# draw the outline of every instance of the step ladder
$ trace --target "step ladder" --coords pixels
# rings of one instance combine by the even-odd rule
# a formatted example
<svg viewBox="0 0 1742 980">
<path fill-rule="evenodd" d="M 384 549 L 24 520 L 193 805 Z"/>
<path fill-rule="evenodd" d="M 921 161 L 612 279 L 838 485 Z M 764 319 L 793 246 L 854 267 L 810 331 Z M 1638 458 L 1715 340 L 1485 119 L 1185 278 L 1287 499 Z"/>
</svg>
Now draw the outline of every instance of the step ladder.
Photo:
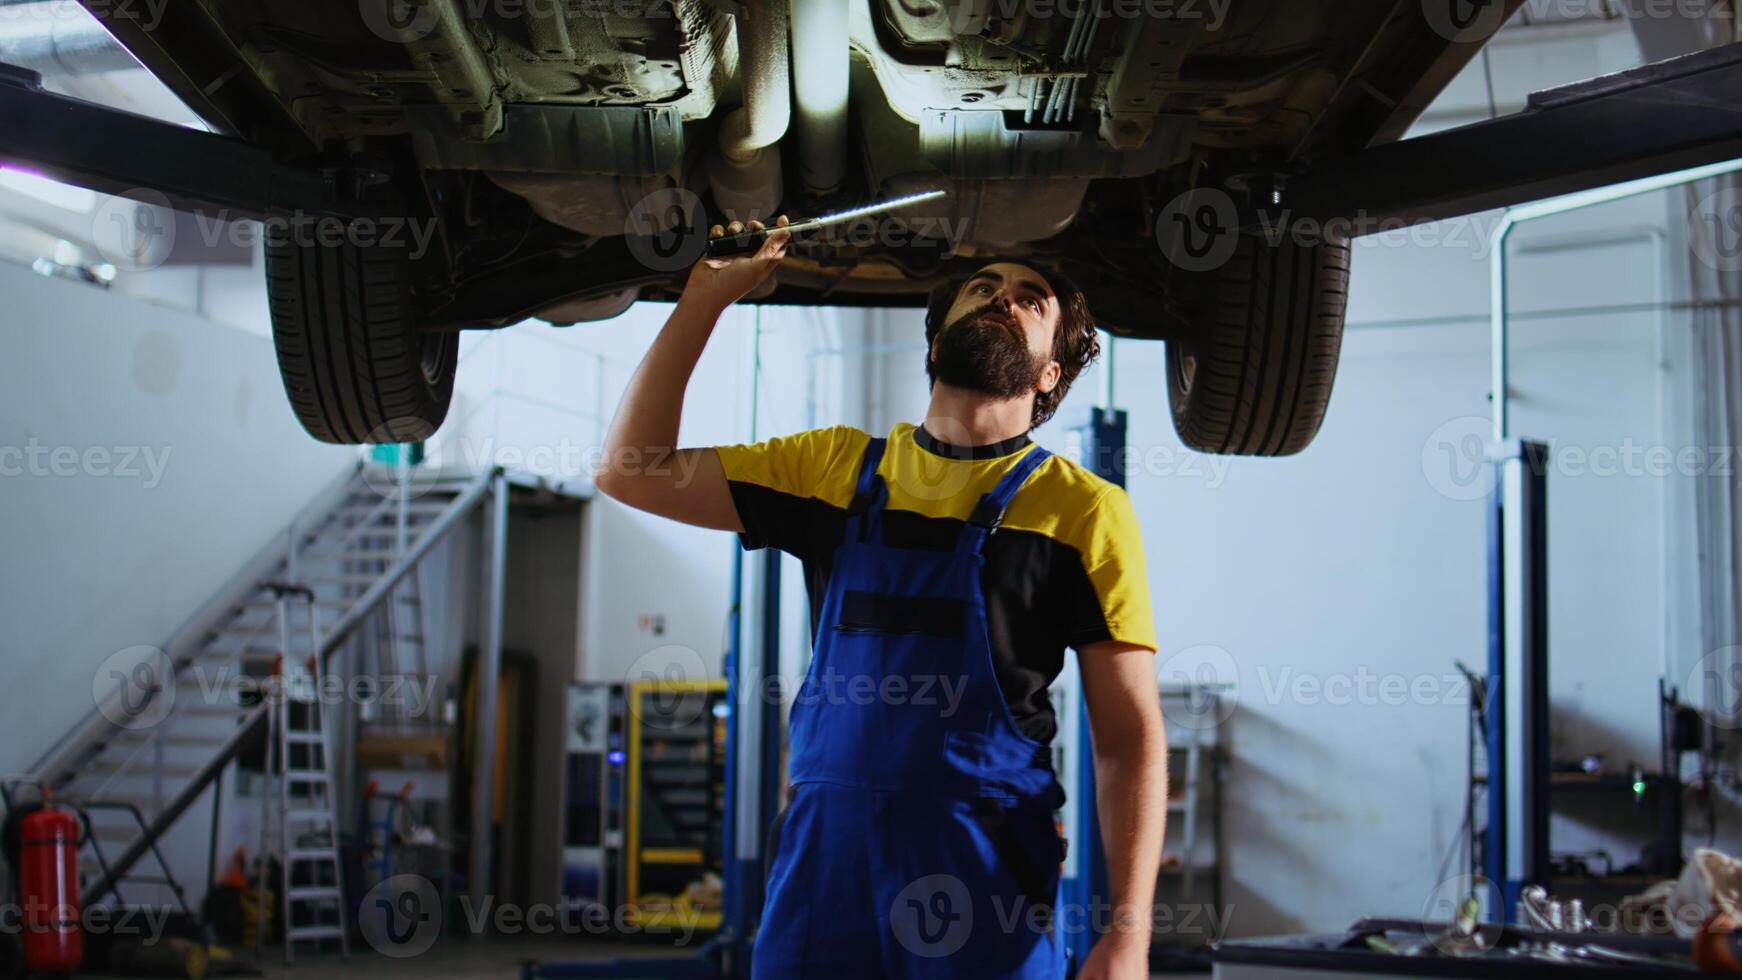
<svg viewBox="0 0 1742 980">
<path fill-rule="evenodd" d="M 261 868 L 256 945 L 265 942 L 269 856 L 277 856 L 282 870 L 279 905 L 282 918 L 284 963 L 291 965 L 296 943 L 338 939 L 342 957 L 348 961 L 349 949 L 342 864 L 338 850 L 337 790 L 331 771 L 331 745 L 323 700 L 325 673 L 318 656 L 301 663 L 291 654 L 291 617 L 297 603 L 305 610 L 312 650 L 320 648 L 319 606 L 311 589 L 294 583 L 268 583 L 275 595 L 281 649 L 288 653 L 281 661 L 281 686 L 268 710 L 268 744 L 275 749 L 279 780 L 277 796 L 263 794 Z"/>
</svg>

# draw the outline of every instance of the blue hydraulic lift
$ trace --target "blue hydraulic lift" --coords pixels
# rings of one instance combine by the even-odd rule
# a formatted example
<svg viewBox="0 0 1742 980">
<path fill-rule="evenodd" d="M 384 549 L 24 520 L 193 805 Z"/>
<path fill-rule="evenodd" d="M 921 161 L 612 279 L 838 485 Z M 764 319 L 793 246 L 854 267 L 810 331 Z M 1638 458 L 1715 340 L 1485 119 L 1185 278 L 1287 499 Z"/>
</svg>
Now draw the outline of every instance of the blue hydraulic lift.
<svg viewBox="0 0 1742 980">
<path fill-rule="evenodd" d="M 1549 746 L 1546 443 L 1511 438 L 1501 443 L 1493 459 L 1489 519 L 1489 648 L 1486 721 L 1487 793 L 1488 810 L 1483 869 L 1493 899 L 1500 907 L 1487 910 L 1490 921 L 1515 921 L 1515 908 L 1526 886 L 1549 884 Z"/>
<path fill-rule="evenodd" d="M 1074 698 L 1076 719 L 1063 722 L 1076 725 L 1074 778 L 1067 790 L 1067 807 L 1075 807 L 1076 838 L 1069 845 L 1069 864 L 1063 877 L 1065 908 L 1081 910 L 1074 918 L 1083 927 L 1067 930 L 1066 939 L 1072 964 L 1082 964 L 1105 923 L 1092 911 L 1111 906 L 1111 893 L 1103 843 L 1099 833 L 1090 724 L 1079 686 L 1079 696 Z M 1087 422 L 1076 430 L 1081 438 L 1081 464 L 1099 476 L 1123 488 L 1127 482 L 1124 468 L 1127 440 L 1127 412 L 1099 405 L 1090 410 Z"/>
</svg>

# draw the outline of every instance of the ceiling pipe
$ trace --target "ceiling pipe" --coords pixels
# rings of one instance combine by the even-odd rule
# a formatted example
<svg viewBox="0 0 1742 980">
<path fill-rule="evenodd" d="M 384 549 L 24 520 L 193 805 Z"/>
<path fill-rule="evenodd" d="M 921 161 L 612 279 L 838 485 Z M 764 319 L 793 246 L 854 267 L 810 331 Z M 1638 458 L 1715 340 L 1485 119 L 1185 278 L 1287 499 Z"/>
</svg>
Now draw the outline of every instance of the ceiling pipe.
<svg viewBox="0 0 1742 980">
<path fill-rule="evenodd" d="M 0 16 L 0 61 L 35 71 L 47 77 L 84 76 L 139 68 L 138 64 L 128 52 L 112 38 L 76 0 L 36 0 L 36 2 L 6 4 L 5 16 Z"/>
<path fill-rule="evenodd" d="M 849 49 L 848 0 L 793 0 L 791 23 L 793 69 L 801 176 L 806 189 L 819 197 L 838 190 L 843 180 L 847 141 Z"/>
</svg>

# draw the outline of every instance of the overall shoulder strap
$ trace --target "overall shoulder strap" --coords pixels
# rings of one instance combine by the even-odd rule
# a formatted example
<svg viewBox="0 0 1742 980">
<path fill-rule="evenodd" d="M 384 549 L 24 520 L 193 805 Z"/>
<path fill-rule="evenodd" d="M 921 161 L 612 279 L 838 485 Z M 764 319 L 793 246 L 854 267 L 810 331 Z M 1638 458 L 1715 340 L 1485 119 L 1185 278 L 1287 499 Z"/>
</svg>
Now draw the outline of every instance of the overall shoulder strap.
<svg viewBox="0 0 1742 980">
<path fill-rule="evenodd" d="M 865 530 L 878 530 L 883 505 L 888 498 L 883 482 L 876 472 L 886 450 L 887 442 L 886 438 L 872 438 L 864 451 L 854 493 L 849 504 L 844 539 L 849 542 L 865 540 Z"/>
<path fill-rule="evenodd" d="M 1036 445 L 1010 468 L 994 488 L 982 496 L 966 522 L 957 549 L 976 553 L 982 548 L 985 540 L 1002 522 L 1006 510 L 1016 494 L 1029 478 L 1052 454 L 1043 447 Z"/>
</svg>

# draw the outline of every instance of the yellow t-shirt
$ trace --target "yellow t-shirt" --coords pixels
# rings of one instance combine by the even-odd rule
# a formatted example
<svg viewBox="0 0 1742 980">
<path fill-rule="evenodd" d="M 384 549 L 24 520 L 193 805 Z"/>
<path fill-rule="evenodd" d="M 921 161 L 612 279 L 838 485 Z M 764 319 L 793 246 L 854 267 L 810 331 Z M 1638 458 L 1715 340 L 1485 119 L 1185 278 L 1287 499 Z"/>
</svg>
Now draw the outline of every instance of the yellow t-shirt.
<svg viewBox="0 0 1742 980">
<path fill-rule="evenodd" d="M 1126 491 L 1057 454 L 1044 462 L 1016 493 L 998 530 L 987 539 L 982 587 L 986 598 L 989 635 L 998 679 L 1019 725 L 1033 738 L 1049 742 L 1058 727 L 1046 691 L 1062 667 L 1065 648 L 1112 640 L 1157 649 L 1139 524 Z M 840 425 L 718 450 L 750 548 L 773 546 L 799 557 L 805 566 L 814 628 L 835 550 L 839 546 L 869 433 Z M 964 448 L 941 443 L 924 429 L 904 422 L 894 427 L 878 470 L 889 492 L 883 522 L 884 541 L 894 547 L 945 549 L 954 547 L 975 505 L 1033 445 L 1025 435 L 991 446 Z"/>
</svg>

